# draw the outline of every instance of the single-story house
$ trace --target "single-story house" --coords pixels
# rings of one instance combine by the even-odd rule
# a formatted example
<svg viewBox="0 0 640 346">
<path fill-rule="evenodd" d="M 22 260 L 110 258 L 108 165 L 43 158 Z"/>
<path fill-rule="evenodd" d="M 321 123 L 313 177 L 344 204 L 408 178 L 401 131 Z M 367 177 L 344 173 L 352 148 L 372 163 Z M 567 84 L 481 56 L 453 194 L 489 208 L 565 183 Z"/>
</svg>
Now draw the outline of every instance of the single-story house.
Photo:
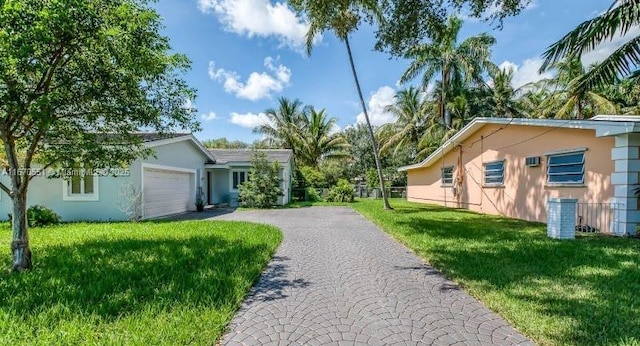
<svg viewBox="0 0 640 346">
<path fill-rule="evenodd" d="M 238 184 L 248 180 L 252 150 L 248 149 L 209 149 L 210 154 L 215 158 L 215 162 L 205 164 L 208 173 L 206 185 L 209 187 L 208 200 L 208 204 L 230 203 L 236 206 L 238 197 Z M 291 188 L 293 173 L 293 154 L 292 150 L 286 149 L 264 149 L 259 151 L 264 153 L 268 162 L 278 162 L 281 171 L 281 175 L 283 195 L 278 198 L 278 204 L 283 205 L 288 204 L 291 199 Z"/>
<path fill-rule="evenodd" d="M 144 145 L 154 150 L 155 155 L 144 159 L 135 160 L 127 169 L 98 170 L 89 174 L 80 170 L 71 174 L 67 179 L 45 177 L 46 173 L 33 179 L 29 188 L 27 200 L 28 205 L 43 205 L 52 209 L 66 221 L 90 220 L 125 220 L 136 215 L 144 219 L 156 218 L 195 210 L 196 197 L 200 196 L 206 204 L 229 203 L 232 207 L 237 205 L 237 185 L 247 179 L 250 166 L 251 150 L 208 150 L 191 134 L 176 134 L 165 135 L 143 134 Z M 281 183 L 285 195 L 278 202 L 285 205 L 290 199 L 293 164 L 293 155 L 291 150 L 264 150 L 269 161 L 279 161 L 281 168 Z M 8 215 L 12 209 L 11 198 L 3 192 L 0 196 L 0 215 Z M 8 176 L 4 175 L 0 179 L 8 184 Z"/>
<path fill-rule="evenodd" d="M 429 203 L 533 221 L 547 222 L 547 203 L 550 198 L 578 199 L 577 224 L 597 223 L 605 231 L 621 234 L 635 234 L 640 217 L 636 189 L 640 182 L 640 116 L 597 116 L 588 120 L 476 118 L 420 163 L 400 168 L 408 174 L 407 199 L 414 202 Z"/>
</svg>

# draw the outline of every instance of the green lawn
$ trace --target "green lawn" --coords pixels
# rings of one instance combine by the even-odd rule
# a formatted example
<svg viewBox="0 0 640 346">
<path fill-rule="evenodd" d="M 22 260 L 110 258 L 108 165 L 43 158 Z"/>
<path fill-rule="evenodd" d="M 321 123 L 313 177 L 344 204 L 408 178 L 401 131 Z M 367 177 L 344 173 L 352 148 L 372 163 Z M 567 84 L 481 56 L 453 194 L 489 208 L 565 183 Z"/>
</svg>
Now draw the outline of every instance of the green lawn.
<svg viewBox="0 0 640 346">
<path fill-rule="evenodd" d="M 32 272 L 15 275 L 5 270 L 0 272 L 0 344 L 113 344 L 160 345 L 215 344 L 252 284 L 256 280 L 276 249 L 282 238 L 280 231 L 272 227 L 245 223 L 198 221 L 179 222 L 161 222 L 98 224 L 68 224 L 50 228 L 31 229 L 31 237 L 35 267 Z M 0 232 L 0 243 L 4 248 L 0 261 L 2 268 L 9 268 L 9 228 L 3 223 Z"/>
<path fill-rule="evenodd" d="M 608 345 L 621 344 L 640 345 L 640 240 L 593 236 L 580 237 L 573 242 L 547 239 L 545 225 L 442 208 L 393 200 L 394 211 L 383 211 L 381 201 L 359 200 L 353 208 L 382 227 L 387 232 L 413 250 L 424 259 L 463 286 L 467 291 L 514 324 L 516 328 L 541 344 Z"/>
</svg>

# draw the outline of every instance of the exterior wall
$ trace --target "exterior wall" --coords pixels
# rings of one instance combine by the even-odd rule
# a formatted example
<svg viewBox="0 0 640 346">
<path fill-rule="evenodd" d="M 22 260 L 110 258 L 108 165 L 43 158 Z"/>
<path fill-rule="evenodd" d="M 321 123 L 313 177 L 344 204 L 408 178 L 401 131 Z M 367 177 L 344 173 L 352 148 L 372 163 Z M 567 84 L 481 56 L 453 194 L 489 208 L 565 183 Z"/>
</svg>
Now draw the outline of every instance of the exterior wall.
<svg viewBox="0 0 640 346">
<path fill-rule="evenodd" d="M 229 177 L 230 171 L 226 169 L 213 169 L 209 171 L 211 175 L 211 184 L 209 188 L 209 192 L 211 197 L 211 204 L 225 203 L 229 203 L 230 199 L 229 190 Z"/>
<path fill-rule="evenodd" d="M 285 205 L 289 203 L 291 199 L 291 188 L 293 167 L 292 161 L 289 161 L 288 164 L 282 165 L 281 173 L 282 181 L 281 187 L 283 190 L 283 196 L 278 197 L 278 204 Z"/>
<path fill-rule="evenodd" d="M 511 125 L 486 125 L 447 154 L 431 166 L 408 171 L 408 184 L 407 199 L 414 202 L 433 203 L 451 207 L 466 208 L 477 212 L 502 215 L 525 220 L 546 222 L 546 203 L 548 198 L 574 198 L 584 203 L 609 202 L 614 195 L 613 187 L 611 183 L 611 174 L 614 170 L 614 163 L 611 159 L 611 150 L 614 146 L 614 138 L 608 137 L 596 138 L 594 130 L 587 130 Z M 546 182 L 547 153 L 581 148 L 585 148 L 585 185 L 566 187 L 549 186 Z M 483 164 L 504 159 L 504 185 L 497 187 L 483 186 Z M 459 194 L 454 196 L 452 187 L 443 187 L 441 183 L 441 167 L 455 165 L 454 177 L 462 177 L 462 182 L 459 186 Z M 525 167 L 525 157 L 541 156 L 541 164 L 537 167 Z M 464 171 L 459 171 L 458 162 L 462 163 Z"/>
<path fill-rule="evenodd" d="M 239 170 L 250 171 L 250 162 L 240 164 L 234 165 L 227 168 L 217 168 L 208 170 L 211 175 L 211 185 L 209 188 L 209 192 L 211 195 L 211 201 L 213 204 L 224 203 L 230 203 L 232 198 L 237 198 L 238 191 L 231 191 L 232 171 Z M 287 164 L 283 164 L 280 171 L 281 187 L 283 190 L 283 196 L 278 197 L 277 204 L 282 205 L 288 204 L 291 199 L 291 189 L 293 169 L 293 162 L 291 159 Z"/>
<path fill-rule="evenodd" d="M 119 196 L 120 186 L 129 182 L 131 178 L 124 176 L 118 177 L 107 176 L 103 177 L 97 177 L 98 185 L 99 201 L 63 201 L 63 193 L 64 183 L 63 179 L 51 179 L 44 177 L 37 177 L 32 180 L 29 187 L 27 199 L 27 206 L 38 205 L 43 205 L 53 210 L 62 217 L 63 221 L 81 221 L 85 220 L 100 221 L 121 220 L 126 219 L 126 215 L 119 209 L 120 203 L 118 202 Z M 12 212 L 12 203 L 10 198 L 6 193 L 2 192 L 0 198 L 0 219 L 6 219 L 8 214 Z M 3 176 L 2 181 L 7 184 L 10 184 L 8 176 Z"/>
<path fill-rule="evenodd" d="M 195 202 L 197 189 L 201 187 L 206 202 L 207 198 L 207 182 L 204 167 L 206 159 L 203 153 L 198 150 L 190 140 L 176 142 L 158 146 L 153 148 L 155 151 L 155 155 L 144 159 L 134 161 L 131 166 L 131 181 L 136 188 L 141 189 L 142 179 L 142 163 L 169 167 L 196 170 L 196 185 L 193 194 L 193 203 L 192 210 L 195 210 Z"/>
<path fill-rule="evenodd" d="M 189 141 L 182 141 L 155 147 L 156 157 L 151 157 L 144 160 L 135 160 L 129 168 L 129 176 L 104 176 L 98 177 L 98 191 L 99 197 L 98 201 L 63 201 L 63 179 L 49 179 L 45 177 L 37 177 L 33 179 L 29 188 L 27 204 L 29 206 L 38 204 L 47 206 L 60 215 L 64 221 L 99 221 L 124 220 L 128 217 L 120 210 L 120 206 L 125 202 L 120 200 L 121 187 L 130 185 L 139 190 L 141 186 L 141 163 L 146 163 L 197 170 L 197 185 L 202 187 L 206 194 L 206 178 L 200 174 L 204 171 L 205 156 Z M 6 219 L 7 214 L 11 212 L 12 206 L 10 197 L 2 191 L 0 197 L 0 219 Z M 9 183 L 8 175 L 0 177 L 3 182 Z M 195 189 L 194 191 L 194 207 L 195 211 Z"/>
</svg>

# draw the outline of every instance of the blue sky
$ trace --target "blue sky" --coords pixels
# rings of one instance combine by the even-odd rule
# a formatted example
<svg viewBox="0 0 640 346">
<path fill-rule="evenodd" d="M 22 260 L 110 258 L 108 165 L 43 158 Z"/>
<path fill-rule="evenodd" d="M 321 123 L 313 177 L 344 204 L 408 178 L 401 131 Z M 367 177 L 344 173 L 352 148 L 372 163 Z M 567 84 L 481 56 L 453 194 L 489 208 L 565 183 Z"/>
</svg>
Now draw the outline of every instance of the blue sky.
<svg viewBox="0 0 640 346">
<path fill-rule="evenodd" d="M 198 117 L 202 124 L 202 131 L 195 135 L 202 140 L 221 137 L 251 141 L 261 137 L 252 133 L 252 128 L 265 120 L 263 113 L 266 109 L 277 107 L 277 97 L 296 98 L 319 109 L 325 108 L 330 115 L 338 118 L 338 125 L 342 128 L 363 120 L 344 45 L 329 33 L 322 36 L 316 44 L 310 57 L 302 51 L 306 24 L 294 15 L 285 3 L 267 0 L 161 0 L 154 5 L 164 19 L 164 33 L 170 38 L 173 49 L 188 56 L 192 62 L 192 69 L 185 77 L 189 84 L 198 90 L 198 98 L 192 103 L 198 110 Z M 502 30 L 494 30 L 492 25 L 472 19 L 466 19 L 459 39 L 483 32 L 488 32 L 498 39 L 493 49 L 493 60 L 496 64 L 516 68 L 514 83 L 518 86 L 541 78 L 537 71 L 540 64 L 540 56 L 547 47 L 581 22 L 607 9 L 611 2 L 599 0 L 534 0 L 526 10 L 518 16 L 506 20 Z M 368 103 L 373 123 L 380 124 L 394 120 L 392 116 L 384 112 L 384 106 L 392 102 L 395 91 L 407 86 L 397 86 L 397 80 L 408 65 L 408 61 L 395 59 L 385 54 L 372 50 L 375 40 L 372 28 L 363 27 L 353 35 L 351 41 L 363 91 Z M 617 47 L 624 37 L 602 46 L 584 58 L 585 63 L 597 61 Z"/>
</svg>

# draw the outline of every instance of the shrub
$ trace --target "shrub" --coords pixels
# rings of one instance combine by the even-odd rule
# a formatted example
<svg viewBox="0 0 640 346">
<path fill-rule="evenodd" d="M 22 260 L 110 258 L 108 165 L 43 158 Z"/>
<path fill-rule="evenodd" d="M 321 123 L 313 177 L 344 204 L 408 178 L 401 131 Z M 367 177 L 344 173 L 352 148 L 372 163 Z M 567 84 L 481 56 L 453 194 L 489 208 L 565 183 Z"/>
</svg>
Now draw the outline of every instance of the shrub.
<svg viewBox="0 0 640 346">
<path fill-rule="evenodd" d="M 283 195 L 280 185 L 280 165 L 276 162 L 269 164 L 264 153 L 258 152 L 252 153 L 251 166 L 249 173 L 249 179 L 239 185 L 239 201 L 241 206 L 255 208 L 268 208 L 276 204 L 278 197 Z"/>
<path fill-rule="evenodd" d="M 321 196 L 316 189 L 312 187 L 308 187 L 307 189 L 306 187 L 306 200 L 311 202 L 315 202 L 323 200 Z"/>
<path fill-rule="evenodd" d="M 308 166 L 304 166 L 299 169 L 300 173 L 302 176 L 304 183 L 304 187 L 326 187 L 326 180 L 324 174 L 318 170 Z"/>
<path fill-rule="evenodd" d="M 354 186 L 345 179 L 340 179 L 337 184 L 330 189 L 326 200 L 329 202 L 354 202 Z"/>
<path fill-rule="evenodd" d="M 44 206 L 40 205 L 35 205 L 28 208 L 27 213 L 27 219 L 29 227 L 39 227 L 60 224 L 61 220 L 60 216 L 52 210 Z"/>
</svg>

